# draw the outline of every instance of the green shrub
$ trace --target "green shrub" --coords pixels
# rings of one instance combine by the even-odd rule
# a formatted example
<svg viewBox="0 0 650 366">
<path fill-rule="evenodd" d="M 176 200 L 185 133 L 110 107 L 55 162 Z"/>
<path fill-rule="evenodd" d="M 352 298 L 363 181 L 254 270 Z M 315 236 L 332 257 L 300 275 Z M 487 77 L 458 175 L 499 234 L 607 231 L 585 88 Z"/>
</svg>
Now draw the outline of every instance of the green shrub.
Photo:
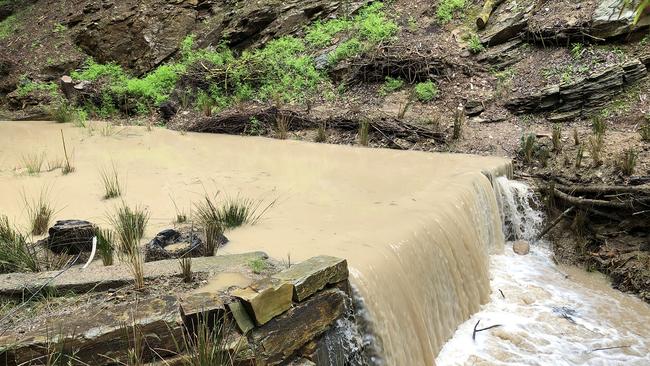
<svg viewBox="0 0 650 366">
<path fill-rule="evenodd" d="M 152 106 L 156 106 L 166 101 L 174 88 L 179 77 L 185 70 L 185 66 L 180 64 L 172 64 L 168 65 L 163 65 L 157 68 L 152 72 L 148 74 L 143 78 L 139 79 L 138 78 L 128 79 L 125 85 L 125 89 L 116 88 L 116 92 L 124 91 L 130 96 L 138 98 Z"/>
<path fill-rule="evenodd" d="M 360 34 L 362 38 L 374 43 L 379 43 L 392 37 L 398 32 L 398 27 L 396 23 L 386 18 L 385 14 L 383 12 L 384 5 L 380 2 L 376 2 L 361 10 L 359 15 L 354 19 L 358 24 Z"/>
<path fill-rule="evenodd" d="M 439 91 L 437 85 L 431 81 L 427 81 L 420 83 L 416 84 L 414 91 L 416 97 L 419 101 L 424 102 L 429 102 L 438 96 Z"/>
<path fill-rule="evenodd" d="M 127 79 L 127 75 L 123 71 L 122 67 L 114 63 L 102 64 L 97 64 L 94 60 L 90 59 L 86 61 L 86 65 L 82 71 L 74 71 L 71 73 L 71 77 L 76 80 L 81 80 L 94 81 L 105 78 L 113 82 L 124 81 Z"/>
<path fill-rule="evenodd" d="M 380 94 L 385 95 L 386 95 L 395 91 L 403 87 L 404 83 L 404 81 L 403 80 L 390 77 L 386 77 L 385 81 L 380 91 Z"/>
<path fill-rule="evenodd" d="M 352 38 L 340 44 L 333 52 L 328 55 L 328 62 L 330 65 L 334 65 L 343 60 L 351 58 L 363 52 L 364 47 L 362 43 L 356 38 Z"/>
<path fill-rule="evenodd" d="M 46 92 L 53 96 L 57 96 L 59 88 L 56 83 L 52 82 L 48 83 L 37 82 L 29 80 L 22 79 L 19 86 L 16 90 L 19 96 L 23 97 L 38 91 Z"/>
<path fill-rule="evenodd" d="M 320 48 L 328 46 L 332 43 L 334 36 L 341 32 L 348 30 L 352 27 L 353 23 L 349 20 L 339 19 L 335 19 L 325 22 L 317 21 L 308 29 L 305 38 L 306 42 L 312 46 Z"/>
<path fill-rule="evenodd" d="M 477 54 L 485 50 L 485 48 L 481 42 L 479 36 L 476 34 L 471 34 L 467 39 L 467 44 L 468 48 L 471 53 Z"/>
<path fill-rule="evenodd" d="M 466 4 L 466 0 L 440 0 L 437 8 L 436 15 L 439 21 L 443 23 L 446 23 L 452 20 L 456 12 L 464 8 Z"/>
</svg>

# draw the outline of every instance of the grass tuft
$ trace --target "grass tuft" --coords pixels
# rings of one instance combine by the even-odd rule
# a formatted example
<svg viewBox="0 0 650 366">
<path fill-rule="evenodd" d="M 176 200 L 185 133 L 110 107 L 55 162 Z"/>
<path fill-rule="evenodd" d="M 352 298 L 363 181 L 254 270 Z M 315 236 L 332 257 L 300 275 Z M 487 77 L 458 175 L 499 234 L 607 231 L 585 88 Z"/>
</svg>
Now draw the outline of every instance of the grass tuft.
<svg viewBox="0 0 650 366">
<path fill-rule="evenodd" d="M 530 133 L 525 135 L 521 139 L 521 147 L 520 149 L 525 163 L 528 164 L 532 163 L 533 157 L 537 147 L 537 143 L 535 134 Z"/>
<path fill-rule="evenodd" d="M 27 154 L 22 156 L 22 163 L 26 170 L 29 175 L 35 175 L 39 174 L 42 170 L 43 165 L 45 161 L 45 153 L 37 154 Z"/>
<path fill-rule="evenodd" d="M 467 39 L 467 46 L 470 52 L 474 54 L 477 54 L 485 50 L 485 48 L 481 42 L 479 36 L 476 34 L 471 34 Z"/>
<path fill-rule="evenodd" d="M 46 234 L 49 228 L 49 224 L 52 218 L 54 211 L 49 201 L 49 193 L 47 189 L 43 189 L 37 199 L 29 201 L 23 192 L 23 199 L 30 224 L 30 231 L 32 235 L 38 236 Z"/>
<path fill-rule="evenodd" d="M 466 4 L 466 0 L 440 0 L 436 11 L 436 15 L 439 22 L 444 23 L 451 21 L 456 13 L 464 8 Z"/>
<path fill-rule="evenodd" d="M 278 112 L 276 116 L 276 121 L 277 137 L 282 140 L 287 139 L 290 126 L 291 122 L 291 118 L 290 114 Z"/>
<path fill-rule="evenodd" d="M 560 124 L 555 124 L 553 125 L 552 134 L 552 139 L 553 151 L 559 154 L 562 150 L 562 128 Z"/>
<path fill-rule="evenodd" d="M 268 268 L 267 262 L 262 259 L 254 259 L 249 262 L 249 266 L 253 273 L 257 274 L 261 274 L 261 273 Z"/>
<path fill-rule="evenodd" d="M 597 115 L 597 116 L 592 117 L 592 129 L 594 134 L 600 136 L 605 135 L 607 128 L 606 122 L 605 121 L 602 117 L 602 116 Z"/>
<path fill-rule="evenodd" d="M 316 135 L 314 139 L 315 142 L 322 143 L 326 142 L 328 138 L 327 130 L 327 126 L 326 122 L 323 122 L 319 124 Z"/>
<path fill-rule="evenodd" d="M 179 258 L 179 265 L 181 272 L 181 274 L 182 278 L 185 283 L 190 283 L 193 281 L 192 264 L 192 258 L 190 257 L 183 257 Z"/>
<path fill-rule="evenodd" d="M 190 366 L 231 366 L 236 363 L 230 351 L 231 340 L 229 336 L 232 327 L 226 316 L 222 317 L 210 322 L 210 317 L 206 315 L 198 316 L 198 320 L 194 326 L 194 334 L 185 334 L 184 341 L 184 348 L 189 350 L 188 354 L 184 359 L 183 365 Z M 234 354 L 240 351 L 235 349 Z"/>
<path fill-rule="evenodd" d="M 602 163 L 602 153 L 604 149 L 604 138 L 602 134 L 596 134 L 589 137 L 589 149 L 594 166 L 600 166 Z"/>
<path fill-rule="evenodd" d="M 106 169 L 102 169 L 100 172 L 100 176 L 102 184 L 104 188 L 104 199 L 110 199 L 115 198 L 121 196 L 121 186 L 117 172 L 115 166 L 112 166 L 111 172 Z"/>
<path fill-rule="evenodd" d="M 439 93 L 438 86 L 431 81 L 426 81 L 428 82 L 424 82 L 416 84 L 414 91 L 416 98 L 423 103 L 427 103 L 431 101 L 437 97 Z"/>
<path fill-rule="evenodd" d="M 113 216 L 109 218 L 117 235 L 117 248 L 128 264 L 134 278 L 136 290 L 144 287 L 144 272 L 143 270 L 144 262 L 140 251 L 139 244 L 144 235 L 145 229 L 149 219 L 149 214 L 147 210 L 138 206 L 132 209 L 123 202 L 117 208 Z"/>
<path fill-rule="evenodd" d="M 650 142 L 650 121 L 646 121 L 640 128 L 639 132 L 641 136 L 642 141 L 649 142 Z"/>
<path fill-rule="evenodd" d="M 634 173 L 636 166 L 638 157 L 638 153 L 634 148 L 625 149 L 617 161 L 617 168 L 623 175 L 628 176 L 632 175 Z"/>
<path fill-rule="evenodd" d="M 36 251 L 34 246 L 28 243 L 26 237 L 24 236 L 11 226 L 6 216 L 0 216 L 0 273 L 23 272 L 36 272 L 40 270 L 40 265 Z"/>
<path fill-rule="evenodd" d="M 99 255 L 102 260 L 104 266 L 109 266 L 113 265 L 114 261 L 114 251 L 115 235 L 113 231 L 108 229 L 97 229 L 96 235 L 97 239 L 97 250 Z"/>
<path fill-rule="evenodd" d="M 580 169 L 584 155 L 584 145 L 580 144 L 578 147 L 576 155 L 576 158 L 575 167 Z"/>
</svg>

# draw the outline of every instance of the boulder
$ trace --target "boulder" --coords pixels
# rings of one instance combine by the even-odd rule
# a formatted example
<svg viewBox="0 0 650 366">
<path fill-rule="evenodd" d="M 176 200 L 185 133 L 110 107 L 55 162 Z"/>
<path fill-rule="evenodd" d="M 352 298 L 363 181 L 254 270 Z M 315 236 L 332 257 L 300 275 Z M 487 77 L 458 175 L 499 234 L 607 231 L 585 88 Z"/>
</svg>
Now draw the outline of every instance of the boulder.
<svg viewBox="0 0 650 366">
<path fill-rule="evenodd" d="M 601 0 L 598 5 L 592 16 L 592 25 L 590 34 L 596 37 L 605 39 L 624 35 L 629 33 L 635 28 L 634 21 L 636 12 L 636 8 L 639 1 L 619 0 Z M 650 17 L 646 16 L 641 18 L 636 27 L 642 27 L 650 24 Z"/>
<path fill-rule="evenodd" d="M 246 334 L 255 327 L 253 320 L 249 316 L 246 310 L 240 301 L 234 301 L 228 304 L 228 308 L 234 319 L 238 327 L 243 334 Z"/>
<path fill-rule="evenodd" d="M 332 285 L 347 279 L 349 274 L 346 260 L 334 257 L 326 256 L 317 256 L 292 266 L 288 269 L 281 272 L 272 277 L 293 284 L 293 300 L 298 302 L 302 301 L 323 288 L 327 285 Z"/>
<path fill-rule="evenodd" d="M 207 255 L 205 244 L 200 237 L 197 232 L 190 229 L 167 229 L 157 234 L 145 247 L 145 262 L 184 257 L 199 257 Z M 222 245 L 227 242 L 227 238 L 221 234 L 218 240 L 218 244 Z"/>
<path fill-rule="evenodd" d="M 261 280 L 244 289 L 237 289 L 231 292 L 231 295 L 241 300 L 243 305 L 249 314 L 255 321 L 257 325 L 262 325 L 291 308 L 293 293 L 293 285 L 289 283 L 274 279 L 267 279 Z"/>
<path fill-rule="evenodd" d="M 293 308 L 282 315 L 272 320 L 263 326 L 253 331 L 252 337 L 256 345 L 259 356 L 269 365 L 275 365 L 280 363 L 313 339 L 328 330 L 336 320 L 342 317 L 349 310 L 348 297 L 341 291 L 337 289 L 329 289 L 318 293 L 306 301 L 298 304 Z"/>
<path fill-rule="evenodd" d="M 90 251 L 92 248 L 92 242 L 96 229 L 95 225 L 87 221 L 79 220 L 62 220 L 57 222 L 48 231 L 49 236 L 47 240 L 47 245 L 49 249 L 56 253 L 63 253 L 76 254 L 81 252 Z"/>
<path fill-rule="evenodd" d="M 526 241 L 522 240 L 518 240 L 513 243 L 513 250 L 516 254 L 521 255 L 525 255 L 529 254 L 530 250 L 530 244 Z"/>
<path fill-rule="evenodd" d="M 486 29 L 479 34 L 480 39 L 482 44 L 492 47 L 509 41 L 514 38 L 527 27 L 528 20 L 534 8 L 535 2 L 529 2 L 523 6 L 519 2 L 509 1 L 499 6 L 491 16 Z"/>
</svg>

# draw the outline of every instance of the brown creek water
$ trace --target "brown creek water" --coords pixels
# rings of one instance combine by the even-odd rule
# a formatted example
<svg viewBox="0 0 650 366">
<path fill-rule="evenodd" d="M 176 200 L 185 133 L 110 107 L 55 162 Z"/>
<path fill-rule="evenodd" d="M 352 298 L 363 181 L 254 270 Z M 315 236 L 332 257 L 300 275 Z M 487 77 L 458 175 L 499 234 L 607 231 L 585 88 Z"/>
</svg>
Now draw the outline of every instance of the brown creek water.
<svg viewBox="0 0 650 366">
<path fill-rule="evenodd" d="M 27 225 L 24 199 L 31 200 L 45 190 L 56 209 L 55 219 L 83 218 L 106 226 L 108 215 L 121 200 L 104 200 L 99 170 L 115 167 L 123 184 L 122 199 L 130 205 L 140 204 L 152 213 L 146 237 L 150 238 L 163 229 L 171 227 L 176 214 L 174 203 L 187 214 L 205 193 L 221 192 L 218 197 L 241 196 L 275 203 L 257 224 L 236 229 L 226 233 L 230 241 L 220 252 L 231 253 L 261 250 L 280 260 L 289 258 L 296 262 L 321 253 L 347 258 L 351 269 L 351 281 L 362 297 L 386 365 L 434 365 L 439 352 L 456 331 L 461 332 L 470 316 L 494 304 L 494 277 L 490 280 L 490 264 L 503 253 L 502 215 L 498 208 L 503 205 L 491 183 L 498 176 L 508 175 L 511 170 L 509 161 L 501 158 L 372 149 L 250 137 L 181 133 L 158 128 L 149 131 L 138 127 L 116 128 L 106 137 L 101 132 L 101 124 L 93 122 L 86 128 L 42 122 L 0 122 L 0 212 L 23 227 Z M 62 160 L 61 129 L 76 172 L 63 176 L 59 170 L 32 175 L 25 174 L 23 159 L 30 154 L 45 154 L 45 160 Z M 640 314 L 639 322 L 650 320 L 649 312 Z M 444 357 L 437 362 L 444 364 L 449 360 Z M 489 346 L 498 350 L 499 343 Z"/>
</svg>

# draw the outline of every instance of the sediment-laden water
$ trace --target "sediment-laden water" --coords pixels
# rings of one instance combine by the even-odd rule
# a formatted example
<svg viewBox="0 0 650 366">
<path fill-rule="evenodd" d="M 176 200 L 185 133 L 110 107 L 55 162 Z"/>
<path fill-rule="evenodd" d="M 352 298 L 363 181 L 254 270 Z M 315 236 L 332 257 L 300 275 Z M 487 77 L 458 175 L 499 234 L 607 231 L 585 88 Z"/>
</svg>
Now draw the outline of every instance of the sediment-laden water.
<svg viewBox="0 0 650 366">
<path fill-rule="evenodd" d="M 433 365 L 440 350 L 448 339 L 458 334 L 437 361 L 444 364 L 459 351 L 450 351 L 472 315 L 495 305 L 495 286 L 508 288 L 496 280 L 501 269 L 506 283 L 509 268 L 497 268 L 503 251 L 502 210 L 505 201 L 491 183 L 510 170 L 509 161 L 500 158 L 371 149 L 249 137 L 180 133 L 163 129 L 117 128 L 103 137 L 98 124 L 84 129 L 44 122 L 2 122 L 0 126 L 0 210 L 21 225 L 27 224 L 24 203 L 46 190 L 57 210 L 56 219 L 80 218 L 106 225 L 107 216 L 121 199 L 104 200 L 99 170 L 115 167 L 124 186 L 123 200 L 131 205 L 140 204 L 148 208 L 152 216 L 147 232 L 149 238 L 162 229 L 171 227 L 177 208 L 191 216 L 192 203 L 201 200 L 203 195 L 219 192 L 222 197 L 239 195 L 275 203 L 259 223 L 226 233 L 231 242 L 221 251 L 229 253 L 262 250 L 279 259 L 299 261 L 318 254 L 328 254 L 347 258 L 351 269 L 351 280 L 362 297 L 376 336 L 374 343 L 382 348 L 383 362 L 388 365 Z M 29 177 L 22 167 L 23 158 L 31 154 L 44 154 L 45 159 L 62 159 L 61 128 L 64 133 L 76 171 L 63 177 L 58 170 Z M 467 359 L 475 348 L 461 347 Z M 494 276 L 490 282 L 490 264 Z"/>
</svg>

